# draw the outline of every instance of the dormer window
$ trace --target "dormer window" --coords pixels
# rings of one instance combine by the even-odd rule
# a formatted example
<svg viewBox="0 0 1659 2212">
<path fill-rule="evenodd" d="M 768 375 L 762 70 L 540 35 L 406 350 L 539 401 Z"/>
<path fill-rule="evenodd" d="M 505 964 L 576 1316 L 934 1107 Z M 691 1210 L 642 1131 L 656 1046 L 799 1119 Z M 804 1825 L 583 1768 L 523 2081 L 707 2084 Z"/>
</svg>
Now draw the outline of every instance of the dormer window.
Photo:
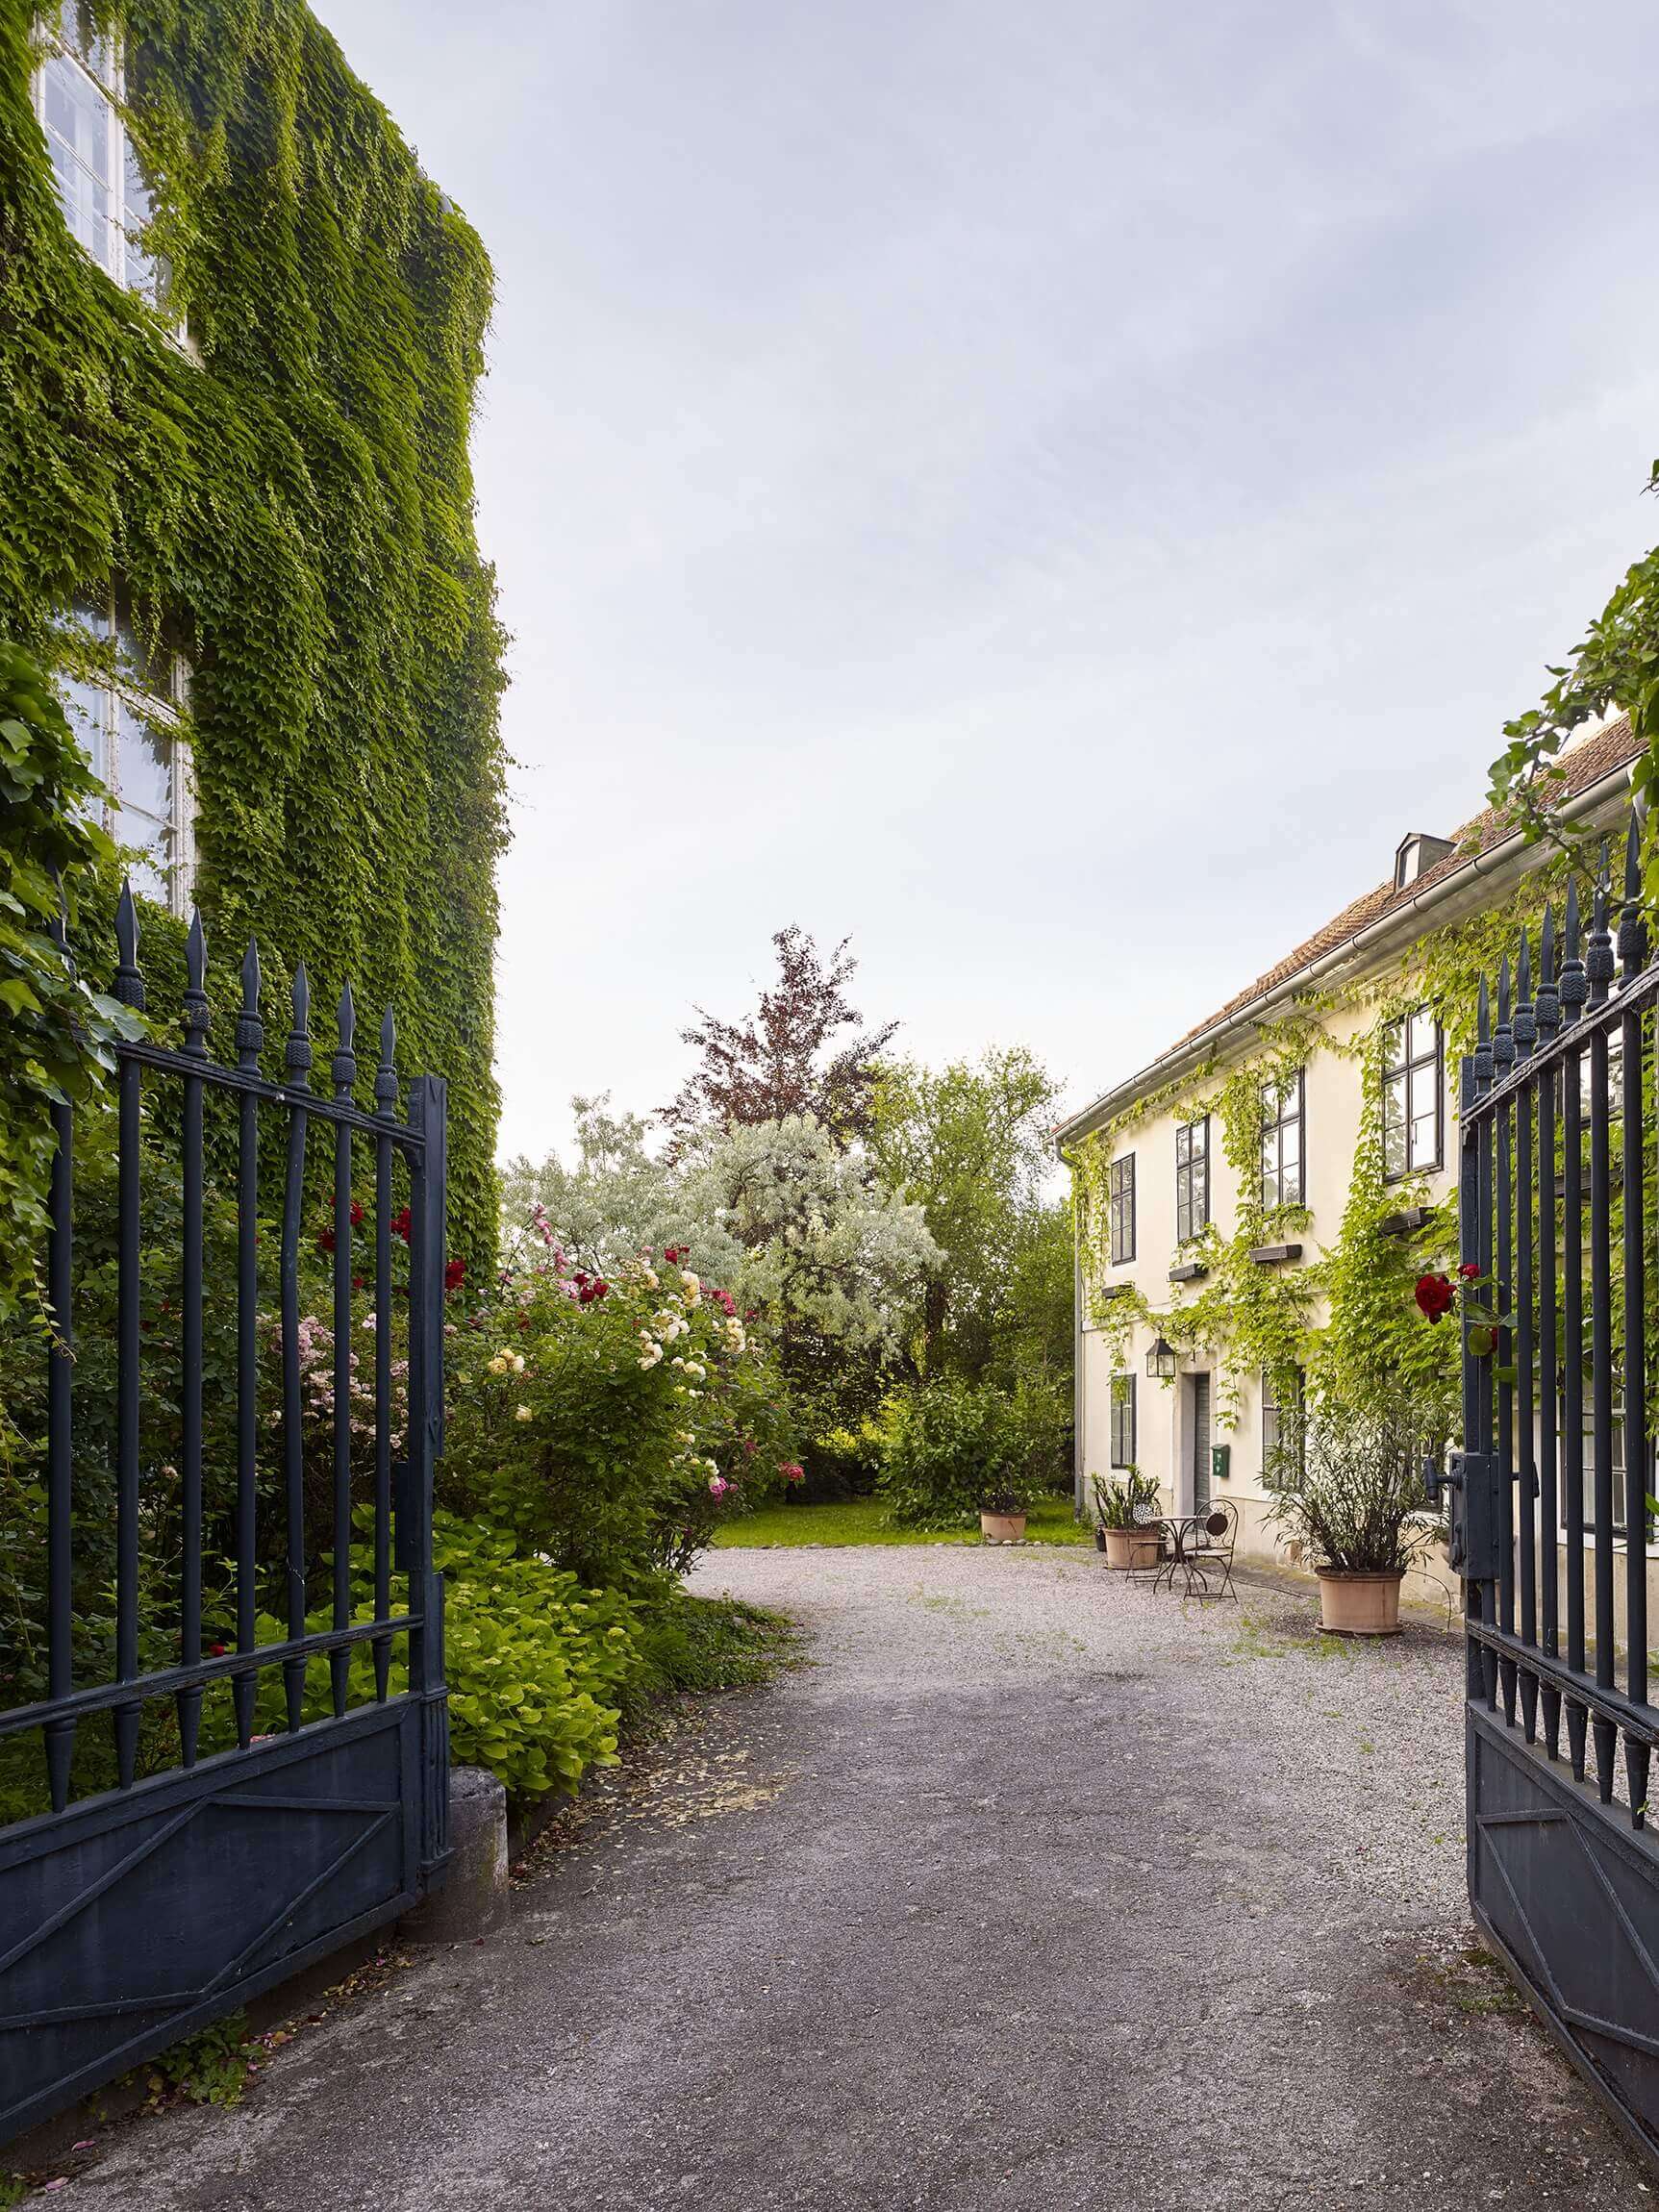
<svg viewBox="0 0 1659 2212">
<path fill-rule="evenodd" d="M 1395 885 L 1396 890 L 1405 888 L 1422 876 L 1454 851 L 1454 841 L 1412 832 L 1396 847 Z"/>
<path fill-rule="evenodd" d="M 150 254 L 143 239 L 154 214 L 153 193 L 124 122 L 125 76 L 120 49 L 113 36 L 98 31 L 88 9 L 77 0 L 64 0 L 46 19 L 46 50 L 34 79 L 36 113 L 44 132 L 64 221 L 85 251 L 113 280 L 155 309 L 165 311 L 169 274 L 165 261 Z"/>
</svg>

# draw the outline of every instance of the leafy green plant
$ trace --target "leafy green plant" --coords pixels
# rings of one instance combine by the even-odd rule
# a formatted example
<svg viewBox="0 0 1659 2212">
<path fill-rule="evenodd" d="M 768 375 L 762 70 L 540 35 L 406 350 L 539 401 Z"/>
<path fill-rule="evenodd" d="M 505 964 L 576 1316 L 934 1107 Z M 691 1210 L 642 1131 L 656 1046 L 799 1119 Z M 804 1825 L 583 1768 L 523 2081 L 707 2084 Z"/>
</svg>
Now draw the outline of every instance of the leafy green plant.
<svg viewBox="0 0 1659 2212">
<path fill-rule="evenodd" d="M 944 1379 L 892 1393 L 886 1409 L 887 1443 L 879 1487 L 900 1526 L 948 1528 L 970 1523 L 981 1510 L 1012 1514 L 1024 1510 L 1030 1496 L 1022 1441 L 1010 1400 L 993 1388 Z"/>
<path fill-rule="evenodd" d="M 618 1716 L 642 1673 L 638 1607 L 616 1591 L 585 1587 L 574 1574 L 518 1547 L 511 1532 L 440 1511 L 434 1521 L 434 1564 L 446 1576 L 445 1654 L 452 1756 L 457 1763 L 482 1766 L 497 1776 L 513 1797 L 533 1801 L 558 1789 L 573 1790 L 589 1767 L 616 1765 Z M 272 1670 L 261 1680 L 260 1727 L 276 1732 L 285 1725 L 281 1671 Z M 354 1703 L 367 1702 L 374 1696 L 372 1651 L 362 1645 L 354 1648 L 347 1692 Z M 318 1720 L 332 1710 L 326 1670 L 314 1667 L 308 1673 L 304 1719 Z M 408 1688 L 407 1655 L 399 1642 L 393 1648 L 388 1688 L 395 1696 Z M 372 1546 L 354 1546 L 354 1566 L 364 1579 L 372 1572 Z M 277 1641 L 284 1631 L 276 1620 L 261 1617 L 259 1641 Z M 319 1610 L 307 1623 L 319 1632 L 331 1624 L 330 1613 Z M 359 1621 L 375 1618 L 367 1602 L 355 1610 Z"/>
<path fill-rule="evenodd" d="M 753 1686 L 768 1679 L 792 1655 L 798 1632 L 784 1615 L 737 1599 L 697 1598 L 670 1584 L 654 1602 L 640 1605 L 635 1640 L 641 1663 L 634 1696 L 651 1696 L 665 1692 L 708 1693 Z"/>
<path fill-rule="evenodd" d="M 1274 1519 L 1304 1542 L 1316 1567 L 1339 1572 L 1403 1573 L 1425 1554 L 1438 1531 L 1428 1515 L 1420 1470 L 1422 1434 L 1419 1413 L 1408 1393 L 1382 1389 L 1365 1396 L 1344 1398 L 1329 1391 L 1321 1392 L 1289 1420 L 1299 1474 L 1295 1485 L 1276 1489 L 1269 1511 Z"/>
<path fill-rule="evenodd" d="M 245 2012 L 238 2011 L 173 2044 L 138 2071 L 149 2093 L 150 2103 L 158 2105 L 175 2096 L 194 2103 L 232 2107 L 240 2103 L 247 2086 L 251 2044 Z"/>
<path fill-rule="evenodd" d="M 1159 1487 L 1154 1479 L 1130 1467 L 1119 1477 L 1108 1480 L 1096 1475 L 1091 1479 L 1098 1525 L 1103 1529 L 1124 1530 L 1143 1525 L 1141 1511 L 1146 1508 L 1156 1509 L 1159 1501 Z"/>
</svg>

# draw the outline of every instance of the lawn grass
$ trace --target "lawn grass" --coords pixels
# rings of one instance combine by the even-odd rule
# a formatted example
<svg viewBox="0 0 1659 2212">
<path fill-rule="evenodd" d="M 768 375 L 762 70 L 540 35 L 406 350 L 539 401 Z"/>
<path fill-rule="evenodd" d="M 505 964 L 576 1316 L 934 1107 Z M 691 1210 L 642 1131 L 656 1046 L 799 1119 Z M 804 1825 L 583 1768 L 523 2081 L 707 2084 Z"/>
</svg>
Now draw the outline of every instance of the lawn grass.
<svg viewBox="0 0 1659 2212">
<path fill-rule="evenodd" d="M 885 1501 L 867 1497 L 836 1504 L 801 1505 L 784 1503 L 722 1522 L 713 1539 L 716 1546 L 782 1547 L 815 1545 L 836 1546 L 982 1543 L 978 1530 L 913 1531 L 894 1526 Z M 1027 1521 L 1026 1541 L 1047 1545 L 1085 1546 L 1093 1542 L 1092 1530 L 1074 1521 L 1069 1499 L 1044 1496 L 1032 1504 Z"/>
</svg>

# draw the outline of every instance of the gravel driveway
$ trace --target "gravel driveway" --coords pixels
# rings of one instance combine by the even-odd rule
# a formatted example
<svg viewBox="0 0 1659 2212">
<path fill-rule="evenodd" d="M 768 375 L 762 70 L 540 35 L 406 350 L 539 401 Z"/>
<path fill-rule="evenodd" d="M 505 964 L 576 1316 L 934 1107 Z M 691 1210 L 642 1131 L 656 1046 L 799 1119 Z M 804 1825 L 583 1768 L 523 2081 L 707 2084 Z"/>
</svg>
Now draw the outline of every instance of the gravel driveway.
<svg viewBox="0 0 1659 2212">
<path fill-rule="evenodd" d="M 786 1609 L 810 1630 L 810 1662 L 768 1691 L 707 1701 L 702 1724 L 597 1800 L 581 1831 L 522 1887 L 512 1931 L 479 1946 L 427 1954 L 379 1998 L 345 2009 L 281 2052 L 242 2110 L 173 2112 L 126 2130 L 59 2198 L 140 2212 L 575 2212 L 689 2204 L 727 2212 L 1206 2207 L 1636 2207 L 1656 2201 L 1610 2126 L 1470 1943 L 1463 1892 L 1460 1658 L 1455 1639 L 1425 1623 L 1378 1647 L 1317 1639 L 1306 1592 L 1248 1586 L 1239 1607 L 1192 1608 L 1107 1575 L 1092 1554 L 933 1547 L 717 1552 L 697 1582 Z"/>
</svg>

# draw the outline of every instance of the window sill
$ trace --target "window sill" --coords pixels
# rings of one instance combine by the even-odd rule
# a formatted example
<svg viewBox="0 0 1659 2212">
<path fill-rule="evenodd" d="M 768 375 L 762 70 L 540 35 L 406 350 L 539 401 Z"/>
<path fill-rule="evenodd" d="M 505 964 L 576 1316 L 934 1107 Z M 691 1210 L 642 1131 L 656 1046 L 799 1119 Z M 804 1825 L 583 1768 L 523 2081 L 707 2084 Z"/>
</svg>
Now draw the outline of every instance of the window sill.
<svg viewBox="0 0 1659 2212">
<path fill-rule="evenodd" d="M 1435 1218 L 1436 1210 L 1433 1206 L 1415 1205 L 1380 1219 L 1376 1225 L 1376 1233 L 1380 1236 L 1398 1236 L 1414 1232 L 1429 1224 Z"/>
<path fill-rule="evenodd" d="M 1300 1260 L 1304 1246 L 1298 1242 L 1278 1244 L 1267 1244 L 1249 1249 L 1248 1256 L 1250 1261 L 1259 1266 L 1271 1266 Z"/>
<path fill-rule="evenodd" d="M 1169 1269 L 1168 1278 L 1170 1283 L 1180 1284 L 1193 1282 L 1206 1277 L 1209 1271 L 1205 1263 L 1191 1261 L 1179 1264 Z"/>
</svg>

